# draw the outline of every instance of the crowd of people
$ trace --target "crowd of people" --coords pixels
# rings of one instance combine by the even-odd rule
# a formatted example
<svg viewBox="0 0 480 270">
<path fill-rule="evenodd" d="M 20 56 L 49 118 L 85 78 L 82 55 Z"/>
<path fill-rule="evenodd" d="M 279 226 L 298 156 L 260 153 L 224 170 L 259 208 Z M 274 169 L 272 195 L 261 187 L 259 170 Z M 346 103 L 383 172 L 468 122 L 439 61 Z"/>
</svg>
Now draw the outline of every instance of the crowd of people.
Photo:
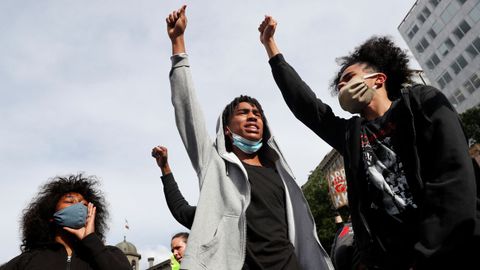
<svg viewBox="0 0 480 270">
<path fill-rule="evenodd" d="M 319 241 L 315 223 L 307 201 L 277 143 L 260 102 L 253 97 L 240 95 L 227 104 L 219 117 L 215 138 L 210 138 L 194 86 L 186 46 L 185 32 L 187 27 L 186 5 L 166 17 L 167 31 L 172 47 L 170 79 L 172 100 L 177 128 L 193 167 L 197 174 L 200 191 L 197 206 L 190 205 L 179 190 L 168 161 L 168 149 L 163 146 L 153 147 L 152 154 L 161 170 L 165 198 L 172 216 L 191 232 L 174 234 L 171 241 L 173 269 L 287 269 L 323 270 L 328 269 L 480 269 L 480 264 L 475 255 L 480 253 L 480 216 L 475 167 L 468 153 L 468 144 L 456 111 L 440 91 L 431 86 L 412 84 L 407 54 L 386 37 L 372 37 L 357 47 L 348 55 L 340 58 L 340 67 L 330 87 L 332 93 L 337 95 L 341 108 L 355 115 L 348 119 L 337 116 L 328 104 L 322 101 L 286 60 L 274 39 L 278 24 L 272 16 L 265 16 L 258 28 L 261 43 L 265 49 L 274 79 L 288 107 L 299 120 L 343 156 L 348 188 L 348 205 L 351 216 L 347 223 L 340 221 L 332 250 L 327 252 Z M 0 269 L 130 269 L 130 264 L 119 248 L 103 245 L 105 222 L 108 213 L 101 192 L 95 188 L 97 180 L 80 174 L 55 178 L 43 187 L 24 212 L 22 223 L 23 235 L 20 255 L 4 265 Z"/>
</svg>

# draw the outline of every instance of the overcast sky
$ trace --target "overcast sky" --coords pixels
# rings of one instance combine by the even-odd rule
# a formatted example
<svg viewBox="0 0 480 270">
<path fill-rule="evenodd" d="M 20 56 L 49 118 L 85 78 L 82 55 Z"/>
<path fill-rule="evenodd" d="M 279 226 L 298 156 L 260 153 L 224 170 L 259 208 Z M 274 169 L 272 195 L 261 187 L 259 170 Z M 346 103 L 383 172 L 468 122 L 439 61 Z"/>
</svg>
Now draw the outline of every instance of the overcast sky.
<svg viewBox="0 0 480 270">
<path fill-rule="evenodd" d="M 188 20 L 186 39 L 195 86 L 212 136 L 214 135 L 216 120 L 225 105 L 240 93 L 256 97 L 263 106 L 273 132 L 300 185 L 304 184 L 309 174 L 331 148 L 292 116 L 284 102 L 272 78 L 265 51 L 259 40 L 257 28 L 266 13 L 278 20 L 276 39 L 281 51 L 320 98 L 332 105 L 335 112 L 348 118 L 348 113 L 342 112 L 335 97 L 330 96 L 328 85 L 337 68 L 335 58 L 344 55 L 373 35 L 390 35 L 401 48 L 407 48 L 396 29 L 416 0 L 343 0 L 339 1 L 313 0 L 176 1 L 156 0 L 128 1 L 124 0 L 78 1 L 36 1 L 0 0 L 0 7 L 0 163 L 0 202 L 2 213 L 0 228 L 0 264 L 19 254 L 20 237 L 19 224 L 22 211 L 44 183 L 53 176 L 81 172 L 99 177 L 111 214 L 107 243 L 114 245 L 122 241 L 124 236 L 135 245 L 142 256 L 141 269 L 146 269 L 148 256 L 156 256 L 156 262 L 168 258 L 170 238 L 175 232 L 187 230 L 174 220 L 167 208 L 163 194 L 159 170 L 150 154 L 152 147 L 161 144 L 169 148 L 171 166 L 182 191 L 189 202 L 195 206 L 198 198 L 198 182 L 175 126 L 168 77 L 171 50 L 165 24 L 167 14 L 186 3 Z M 124 229 L 126 218 L 130 227 L 128 231 Z"/>
</svg>

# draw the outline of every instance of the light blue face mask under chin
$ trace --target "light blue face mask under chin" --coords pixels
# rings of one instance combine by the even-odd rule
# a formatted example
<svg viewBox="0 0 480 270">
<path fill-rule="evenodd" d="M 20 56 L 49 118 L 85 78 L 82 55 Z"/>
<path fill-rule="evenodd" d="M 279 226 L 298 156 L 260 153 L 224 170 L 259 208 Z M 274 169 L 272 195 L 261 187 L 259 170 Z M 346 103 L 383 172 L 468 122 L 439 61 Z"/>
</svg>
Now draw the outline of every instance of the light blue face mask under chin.
<svg viewBox="0 0 480 270">
<path fill-rule="evenodd" d="M 243 152 L 247 154 L 252 154 L 256 152 L 261 148 L 263 144 L 262 139 L 261 139 L 257 141 L 253 141 L 246 139 L 241 136 L 231 132 L 233 141 L 233 144 Z"/>
<path fill-rule="evenodd" d="M 62 209 L 54 213 L 53 218 L 56 224 L 62 227 L 67 227 L 77 229 L 84 227 L 86 222 L 87 214 L 88 211 L 86 206 L 82 203 L 77 203 Z"/>
</svg>

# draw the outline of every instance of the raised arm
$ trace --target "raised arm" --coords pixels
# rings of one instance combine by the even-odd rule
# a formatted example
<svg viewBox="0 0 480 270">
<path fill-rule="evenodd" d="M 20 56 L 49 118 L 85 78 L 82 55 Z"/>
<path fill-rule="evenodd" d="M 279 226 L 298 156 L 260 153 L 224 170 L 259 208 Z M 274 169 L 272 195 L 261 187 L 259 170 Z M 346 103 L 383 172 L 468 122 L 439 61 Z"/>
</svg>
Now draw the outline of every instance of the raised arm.
<svg viewBox="0 0 480 270">
<path fill-rule="evenodd" d="M 338 151 L 343 154 L 344 148 L 344 140 L 337 134 L 344 134 L 346 126 L 346 120 L 335 116 L 330 107 L 321 101 L 305 82 L 301 78 L 291 65 L 287 63 L 278 48 L 274 39 L 274 34 L 278 23 L 270 16 L 266 16 L 258 28 L 260 35 L 260 40 L 264 46 L 269 57 L 269 61 L 275 81 L 281 92 L 286 103 L 294 115 L 298 119 Z"/>
<path fill-rule="evenodd" d="M 170 39 L 172 43 L 172 55 L 174 55 L 182 53 L 186 53 L 185 43 L 184 38 L 184 34 L 186 27 L 187 23 L 187 19 L 185 14 L 186 8 L 186 4 L 178 10 L 171 12 L 166 19 L 167 27 L 167 32 Z"/>
<path fill-rule="evenodd" d="M 162 172 L 162 180 L 164 187 L 163 191 L 167 202 L 168 207 L 171 213 L 176 220 L 181 224 L 190 230 L 193 223 L 196 210 L 196 206 L 190 206 L 188 202 L 185 199 L 180 191 L 171 171 L 168 161 L 168 149 L 163 146 L 157 146 L 152 149 L 152 156 L 156 159 L 157 163 L 160 168 Z"/>
<path fill-rule="evenodd" d="M 265 15 L 264 19 L 258 28 L 258 29 L 260 33 L 260 40 L 261 42 L 264 46 L 267 52 L 269 59 L 280 53 L 280 52 L 274 39 L 274 34 L 276 29 L 277 23 L 271 16 Z"/>
<path fill-rule="evenodd" d="M 172 98 L 175 113 L 176 125 L 193 166 L 196 171 L 200 181 L 200 187 L 203 180 L 203 174 L 202 170 L 210 155 L 214 150 L 213 145 L 213 141 L 209 138 L 202 111 L 195 93 L 192 77 L 190 71 L 190 67 L 186 53 L 184 35 L 187 23 L 187 18 L 185 12 L 187 6 L 183 6 L 178 10 L 173 12 L 166 18 L 167 26 L 167 31 L 172 44 L 172 68 L 170 72 L 170 79 Z"/>
</svg>

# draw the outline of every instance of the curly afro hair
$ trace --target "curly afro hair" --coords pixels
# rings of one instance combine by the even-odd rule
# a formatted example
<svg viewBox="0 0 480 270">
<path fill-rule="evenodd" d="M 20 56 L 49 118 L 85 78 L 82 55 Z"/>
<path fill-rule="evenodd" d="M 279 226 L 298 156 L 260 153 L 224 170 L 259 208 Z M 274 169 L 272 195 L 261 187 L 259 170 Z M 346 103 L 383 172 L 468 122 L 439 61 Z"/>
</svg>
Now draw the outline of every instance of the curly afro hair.
<svg viewBox="0 0 480 270">
<path fill-rule="evenodd" d="M 338 58 L 337 61 L 341 67 L 331 83 L 332 94 L 338 94 L 336 87 L 344 70 L 350 66 L 357 63 L 366 64 L 366 67 L 370 69 L 374 72 L 381 72 L 387 75 L 386 88 L 389 99 L 392 100 L 397 99 L 400 95 L 400 91 L 404 83 L 410 83 L 411 71 L 408 67 L 409 60 L 407 54 L 393 43 L 390 38 L 385 36 L 379 37 L 374 36 L 359 46 L 349 55 Z"/>
<path fill-rule="evenodd" d="M 73 192 L 81 194 L 86 201 L 93 203 L 96 208 L 95 227 L 95 233 L 102 239 L 104 239 L 104 234 L 107 229 L 106 221 L 108 217 L 108 212 L 106 208 L 106 203 L 102 193 L 95 187 L 100 184 L 95 176 L 85 176 L 81 173 L 76 175 L 70 175 L 63 177 L 57 176 L 41 187 L 40 191 L 23 211 L 22 224 L 21 223 L 22 233 L 22 241 L 21 250 L 24 252 L 53 243 L 54 241 L 56 226 L 51 220 L 56 210 L 57 203 L 63 195 Z"/>
</svg>

